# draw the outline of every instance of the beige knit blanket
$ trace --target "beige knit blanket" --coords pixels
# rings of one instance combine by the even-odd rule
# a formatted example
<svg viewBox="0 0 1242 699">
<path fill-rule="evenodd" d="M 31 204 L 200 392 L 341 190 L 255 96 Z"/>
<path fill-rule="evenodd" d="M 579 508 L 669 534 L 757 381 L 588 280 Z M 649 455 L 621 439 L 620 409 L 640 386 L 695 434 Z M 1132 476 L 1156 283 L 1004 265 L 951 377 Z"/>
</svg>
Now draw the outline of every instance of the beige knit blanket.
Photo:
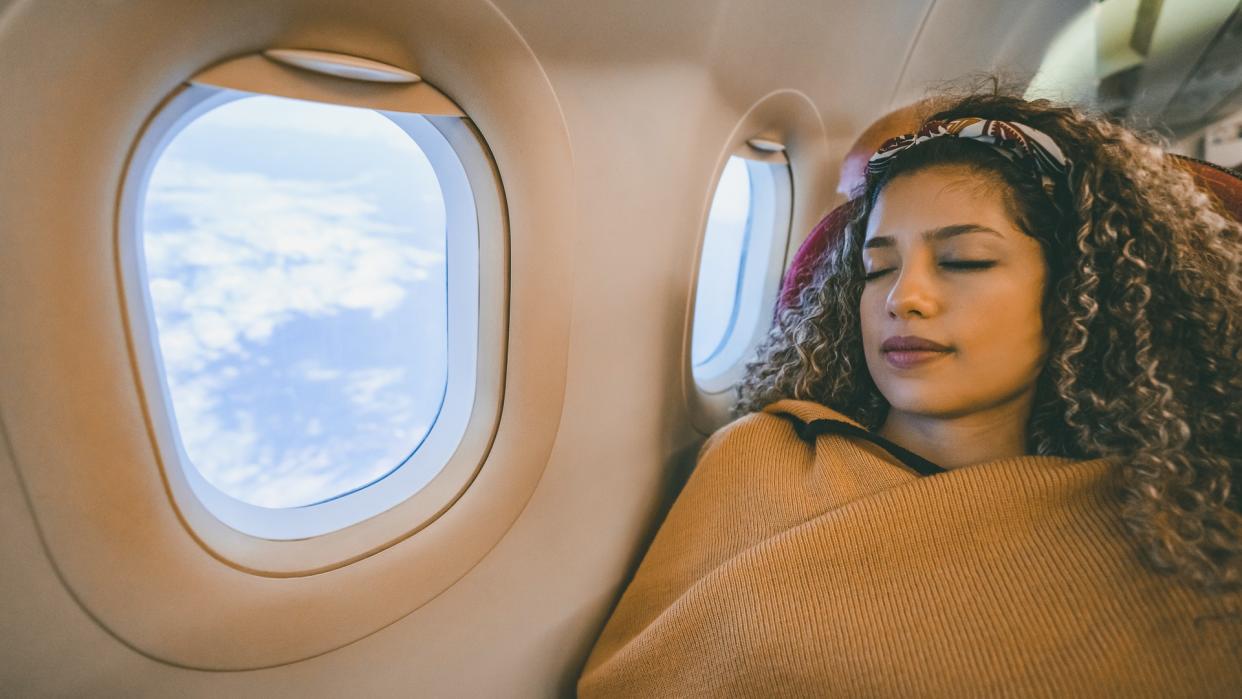
<svg viewBox="0 0 1242 699">
<path fill-rule="evenodd" d="M 1107 462 L 1033 456 L 1001 459 L 928 476 L 916 474 L 869 441 L 831 434 L 802 440 L 792 422 L 847 418 L 813 402 L 782 401 L 724 427 L 705 444 L 698 466 L 663 524 L 590 655 L 578 685 L 580 697 L 1021 696 L 1242 697 L 1242 595 L 1212 598 L 1143 568 L 1118 519 L 1118 503 Z"/>
</svg>

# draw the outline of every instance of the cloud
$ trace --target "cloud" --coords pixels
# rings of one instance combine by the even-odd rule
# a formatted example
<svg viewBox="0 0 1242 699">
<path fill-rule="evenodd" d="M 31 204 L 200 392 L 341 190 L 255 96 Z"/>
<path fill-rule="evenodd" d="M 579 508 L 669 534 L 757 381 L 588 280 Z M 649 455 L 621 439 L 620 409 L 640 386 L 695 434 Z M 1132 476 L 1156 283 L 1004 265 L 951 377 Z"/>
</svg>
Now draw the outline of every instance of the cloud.
<svg viewBox="0 0 1242 699">
<path fill-rule="evenodd" d="M 324 317 L 350 309 L 365 309 L 378 319 L 400 306 L 413 284 L 443 273 L 444 254 L 411 243 L 408 233 L 377 218 L 375 205 L 358 194 L 341 192 L 324 183 L 287 181 L 250 173 L 219 172 L 201 164 L 165 159 L 156 167 L 146 201 L 147 220 L 160 220 L 160 212 L 176 211 L 178 220 L 190 222 L 188 228 L 145 228 L 144 239 L 148 279 L 161 335 L 176 336 L 173 365 L 195 370 L 227 353 L 242 354 L 240 340 L 265 341 L 276 327 L 298 316 Z"/>
<path fill-rule="evenodd" d="M 344 433 L 319 414 L 310 414 L 286 404 L 289 419 L 281 420 L 284 440 L 265 432 L 272 427 L 270 418 L 229 398 L 233 380 L 206 372 L 170 383 L 179 431 L 186 453 L 206 479 L 221 490 L 259 506 L 276 508 L 308 505 L 370 483 L 396 468 L 427 432 L 431 420 L 420 416 L 419 398 L 411 392 L 401 369 L 332 370 L 306 361 L 290 367 L 288 372 L 331 384 L 332 394 L 341 394 L 341 403 L 352 410 L 351 431 Z"/>
<path fill-rule="evenodd" d="M 378 142 L 388 148 L 409 149 L 409 139 L 386 117 L 376 112 L 341 106 L 267 96 L 258 96 L 233 101 L 202 116 L 195 122 L 202 127 L 219 130 L 266 131 L 281 133 L 293 132 L 308 136 L 334 140 L 347 139 L 372 143 Z"/>
<path fill-rule="evenodd" d="M 375 406 L 377 397 L 381 392 L 394 386 L 405 376 L 405 370 L 401 368 L 386 368 L 355 371 L 351 373 L 345 388 L 345 393 L 358 408 L 365 410 Z"/>
<path fill-rule="evenodd" d="M 750 207 L 750 180 L 745 159 L 734 156 L 730 158 L 722 174 L 712 201 L 709 217 L 709 226 L 745 226 Z"/>
<path fill-rule="evenodd" d="M 443 354 L 445 271 L 443 206 L 438 194 L 409 182 L 408 200 L 420 216 L 392 215 L 382 196 L 365 188 L 382 176 L 365 174 L 333 179 L 309 179 L 304 172 L 255 172 L 231 168 L 225 152 L 206 159 L 179 151 L 175 140 L 153 170 L 144 204 L 143 252 L 161 354 L 183 446 L 195 465 L 215 486 L 250 503 L 268 507 L 290 507 L 313 503 L 363 485 L 389 472 L 414 448 L 430 426 L 440 402 L 435 376 L 447 366 Z M 231 129 L 254 125 L 357 140 L 416 149 L 403 133 L 378 114 L 382 134 L 325 117 L 326 112 L 289 121 L 241 101 L 204 115 L 200 122 Z M 395 341 L 432 348 L 421 353 L 368 353 L 374 343 Z M 339 345 L 322 360 L 299 359 L 317 342 Z M 410 323 L 410 302 L 419 310 Z"/>
</svg>

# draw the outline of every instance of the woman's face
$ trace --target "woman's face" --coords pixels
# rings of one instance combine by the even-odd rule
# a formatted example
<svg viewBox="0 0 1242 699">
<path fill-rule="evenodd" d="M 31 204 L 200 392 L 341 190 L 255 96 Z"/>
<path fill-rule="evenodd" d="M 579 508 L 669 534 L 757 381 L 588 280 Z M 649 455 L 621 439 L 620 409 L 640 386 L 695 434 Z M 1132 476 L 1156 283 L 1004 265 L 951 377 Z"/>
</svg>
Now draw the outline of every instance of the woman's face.
<svg viewBox="0 0 1242 699">
<path fill-rule="evenodd" d="M 1047 268 L 1038 242 L 1021 232 L 1006 209 L 1001 180 L 960 167 L 937 166 L 894 178 L 882 191 L 869 218 L 862 256 L 867 280 L 860 301 L 861 328 L 867 365 L 873 380 L 893 410 L 928 417 L 955 418 L 1022 400 L 1030 401 L 1047 350 L 1040 311 Z"/>
</svg>

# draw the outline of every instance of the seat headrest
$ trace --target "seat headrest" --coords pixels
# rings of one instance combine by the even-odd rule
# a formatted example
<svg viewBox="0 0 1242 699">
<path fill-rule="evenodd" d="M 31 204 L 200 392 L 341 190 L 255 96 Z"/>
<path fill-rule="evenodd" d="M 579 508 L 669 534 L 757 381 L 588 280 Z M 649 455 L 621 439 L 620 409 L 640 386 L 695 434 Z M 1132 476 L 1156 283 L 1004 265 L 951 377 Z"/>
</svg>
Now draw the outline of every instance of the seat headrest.
<svg viewBox="0 0 1242 699">
<path fill-rule="evenodd" d="M 837 206 L 815 226 L 797 250 L 783 279 L 777 307 L 778 311 L 795 303 L 803 287 L 810 283 L 820 259 L 831 243 L 842 235 L 850 217 L 850 207 L 849 202 Z"/>
<path fill-rule="evenodd" d="M 797 251 L 783 280 L 776 311 L 791 306 L 796 302 L 802 290 L 811 280 L 821 257 L 831 243 L 842 235 L 850 217 L 850 205 L 848 202 L 835 208 L 816 225 Z M 1219 201 L 1224 211 L 1242 223 L 1242 174 L 1227 168 L 1200 160 L 1179 155 L 1171 155 L 1177 164 L 1187 169 L 1201 186 Z"/>
<path fill-rule="evenodd" d="M 1214 196 L 1222 206 L 1222 209 L 1236 221 L 1242 222 L 1242 174 L 1235 170 L 1190 157 L 1172 154 L 1174 161 L 1189 171 L 1202 188 Z"/>
</svg>

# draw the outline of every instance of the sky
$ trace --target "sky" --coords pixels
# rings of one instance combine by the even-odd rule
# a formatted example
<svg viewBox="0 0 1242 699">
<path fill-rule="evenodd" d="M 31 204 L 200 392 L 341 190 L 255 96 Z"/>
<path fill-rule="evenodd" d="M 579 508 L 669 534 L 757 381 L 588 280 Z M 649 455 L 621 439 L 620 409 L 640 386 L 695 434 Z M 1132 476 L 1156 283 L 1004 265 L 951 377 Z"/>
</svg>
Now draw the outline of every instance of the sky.
<svg viewBox="0 0 1242 699">
<path fill-rule="evenodd" d="M 717 352 L 725 339 L 734 312 L 750 205 L 750 180 L 745 160 L 733 155 L 726 164 L 712 201 L 701 255 L 692 338 L 692 363 L 697 366 L 703 364 Z"/>
<path fill-rule="evenodd" d="M 445 208 L 434 170 L 418 146 L 395 123 L 372 111 L 261 96 L 225 103 L 186 126 L 157 158 L 143 202 L 142 246 L 159 347 L 176 423 L 189 462 L 211 483 L 241 501 L 272 508 L 313 504 L 365 486 L 395 469 L 420 443 L 438 414 L 446 384 Z"/>
</svg>

